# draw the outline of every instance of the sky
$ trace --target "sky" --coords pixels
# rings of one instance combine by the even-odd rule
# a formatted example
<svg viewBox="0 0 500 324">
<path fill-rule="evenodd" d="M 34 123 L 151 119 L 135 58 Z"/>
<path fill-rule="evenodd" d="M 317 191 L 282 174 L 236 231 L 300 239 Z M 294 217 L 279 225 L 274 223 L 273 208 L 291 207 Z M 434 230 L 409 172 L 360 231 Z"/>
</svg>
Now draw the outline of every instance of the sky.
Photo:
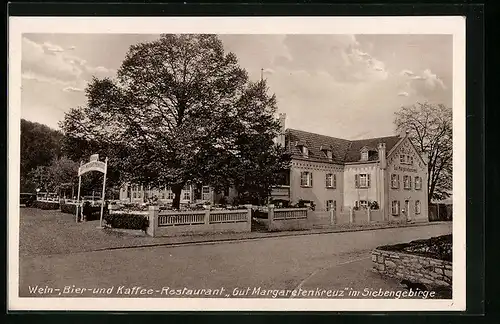
<svg viewBox="0 0 500 324">
<path fill-rule="evenodd" d="M 275 93 L 278 101 L 278 112 L 287 114 L 286 127 L 347 139 L 358 139 L 391 135 L 395 134 L 394 123 L 394 113 L 401 107 L 425 101 L 452 106 L 452 66 L 453 52 L 452 35 L 335 35 L 220 35 L 226 51 L 235 53 L 241 66 L 246 69 L 251 79 L 259 80 L 262 68 L 271 93 Z M 156 39 L 160 35 L 103 34 L 24 34 L 22 40 L 22 82 L 21 117 L 56 128 L 69 108 L 86 105 L 84 89 L 92 77 L 114 77 L 131 45 Z"/>
</svg>

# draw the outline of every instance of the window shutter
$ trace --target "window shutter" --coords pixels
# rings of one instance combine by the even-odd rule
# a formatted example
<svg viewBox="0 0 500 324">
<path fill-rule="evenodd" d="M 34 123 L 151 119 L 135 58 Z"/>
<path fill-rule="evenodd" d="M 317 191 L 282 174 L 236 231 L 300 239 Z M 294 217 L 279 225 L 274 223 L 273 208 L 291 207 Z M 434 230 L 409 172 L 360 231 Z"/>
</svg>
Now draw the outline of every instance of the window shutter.
<svg viewBox="0 0 500 324">
<path fill-rule="evenodd" d="M 336 188 L 336 174 L 333 174 L 333 187 Z"/>
<path fill-rule="evenodd" d="M 359 188 L 359 175 L 357 174 L 355 174 L 355 188 Z"/>
<path fill-rule="evenodd" d="M 370 187 L 370 174 L 367 174 L 367 187 Z"/>
<path fill-rule="evenodd" d="M 400 186 L 400 176 L 398 173 L 397 178 L 397 187 L 399 190 Z"/>
<path fill-rule="evenodd" d="M 313 184 L 313 173 L 311 172 L 309 173 L 310 177 L 310 185 L 312 188 Z"/>
<path fill-rule="evenodd" d="M 411 176 L 407 176 L 409 177 L 409 182 L 408 180 L 409 184 L 409 189 L 413 188 L 412 187 L 412 181 Z"/>
</svg>

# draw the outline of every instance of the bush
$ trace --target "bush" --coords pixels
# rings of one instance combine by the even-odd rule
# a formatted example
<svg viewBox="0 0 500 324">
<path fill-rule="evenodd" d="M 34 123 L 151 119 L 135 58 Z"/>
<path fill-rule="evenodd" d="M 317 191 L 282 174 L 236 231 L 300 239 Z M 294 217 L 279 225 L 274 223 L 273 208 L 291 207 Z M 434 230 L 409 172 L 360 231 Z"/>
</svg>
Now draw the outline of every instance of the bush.
<svg viewBox="0 0 500 324">
<path fill-rule="evenodd" d="M 148 217 L 144 215 L 130 214 L 122 213 L 124 214 L 104 214 L 104 218 L 107 224 L 113 228 L 128 229 L 141 230 L 146 231 L 149 225 L 149 221 Z"/>
<path fill-rule="evenodd" d="M 76 214 L 76 204 L 69 204 L 61 203 L 60 206 L 61 212 L 69 214 Z"/>
<path fill-rule="evenodd" d="M 36 201 L 35 201 L 33 205 L 33 207 L 45 210 L 55 210 L 59 209 L 60 206 L 58 202 L 37 201 Z"/>
</svg>

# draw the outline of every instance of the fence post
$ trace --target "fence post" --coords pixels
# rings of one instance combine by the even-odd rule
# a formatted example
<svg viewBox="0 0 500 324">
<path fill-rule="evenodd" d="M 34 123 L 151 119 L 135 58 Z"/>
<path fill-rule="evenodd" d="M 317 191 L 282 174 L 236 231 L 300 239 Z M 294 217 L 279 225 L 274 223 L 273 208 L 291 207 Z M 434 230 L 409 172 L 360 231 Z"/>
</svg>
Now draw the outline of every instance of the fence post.
<svg viewBox="0 0 500 324">
<path fill-rule="evenodd" d="M 210 223 L 210 209 L 206 209 L 205 212 L 204 221 L 205 225 L 209 225 Z"/>
<path fill-rule="evenodd" d="M 329 214 L 330 212 L 330 225 L 334 225 L 335 223 L 335 213 L 334 209 L 330 209 Z"/>
<path fill-rule="evenodd" d="M 367 218 L 369 224 L 371 221 L 371 209 L 369 206 L 367 209 Z"/>
<path fill-rule="evenodd" d="M 352 207 L 350 207 L 349 210 L 349 223 L 352 224 L 353 222 L 353 216 L 354 212 Z"/>
<path fill-rule="evenodd" d="M 272 230 L 273 229 L 274 213 L 274 207 L 268 207 L 268 230 Z"/>
<path fill-rule="evenodd" d="M 158 225 L 159 207 L 160 206 L 149 206 L 149 213 L 148 217 L 149 221 L 149 225 L 147 230 L 147 234 L 153 237 L 155 237 Z"/>
<path fill-rule="evenodd" d="M 248 231 L 251 231 L 252 221 L 252 210 L 251 208 L 247 208 L 247 221 Z"/>
</svg>

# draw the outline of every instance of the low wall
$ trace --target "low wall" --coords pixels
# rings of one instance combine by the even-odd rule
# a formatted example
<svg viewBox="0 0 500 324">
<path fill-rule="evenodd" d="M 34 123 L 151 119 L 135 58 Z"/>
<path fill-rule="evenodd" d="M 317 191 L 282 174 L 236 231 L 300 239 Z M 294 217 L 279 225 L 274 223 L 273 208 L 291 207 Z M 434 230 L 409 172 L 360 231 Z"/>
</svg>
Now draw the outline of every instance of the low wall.
<svg viewBox="0 0 500 324">
<path fill-rule="evenodd" d="M 268 214 L 268 231 L 280 231 L 303 230 L 312 228 L 312 221 L 309 217 L 312 215 L 308 212 L 308 208 L 289 208 L 277 209 L 270 207 Z"/>
<path fill-rule="evenodd" d="M 400 252 L 375 249 L 372 253 L 373 271 L 393 278 L 406 279 L 412 282 L 419 282 L 427 286 L 428 288 L 445 286 L 450 288 L 452 281 L 452 263 L 447 261 Z"/>
<path fill-rule="evenodd" d="M 251 209 L 214 211 L 209 210 L 201 211 L 159 211 L 157 206 L 150 206 L 149 213 L 149 226 L 147 232 L 150 236 L 170 236 L 209 233 L 234 232 L 251 232 Z"/>
</svg>

